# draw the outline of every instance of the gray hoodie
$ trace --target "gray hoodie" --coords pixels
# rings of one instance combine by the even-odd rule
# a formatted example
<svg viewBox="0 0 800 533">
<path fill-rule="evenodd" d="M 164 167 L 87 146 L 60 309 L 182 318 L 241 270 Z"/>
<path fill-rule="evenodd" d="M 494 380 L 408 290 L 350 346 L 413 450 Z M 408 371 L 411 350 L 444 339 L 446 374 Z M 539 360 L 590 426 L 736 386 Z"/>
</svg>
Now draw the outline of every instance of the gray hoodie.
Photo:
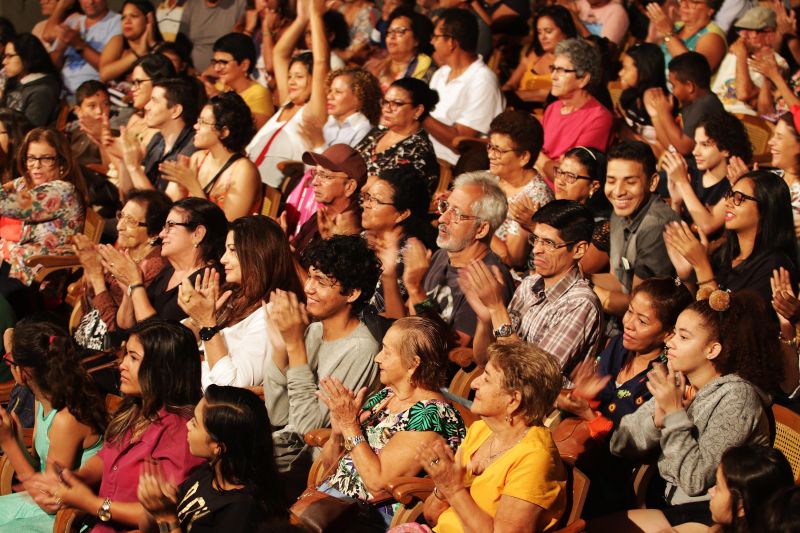
<svg viewBox="0 0 800 533">
<path fill-rule="evenodd" d="M 613 434 L 610 445 L 613 454 L 634 459 L 644 457 L 650 452 L 661 450 L 657 463 L 661 477 L 667 481 L 666 500 L 671 505 L 710 499 L 706 491 L 715 484 L 715 472 L 724 451 L 733 446 L 748 444 L 769 445 L 769 422 L 764 408 L 770 404 L 769 399 L 753 385 L 736 375 L 730 374 L 713 380 L 701 389 L 687 409 L 674 412 L 664 417 L 664 428 L 658 429 L 654 424 L 655 398 L 651 399 L 636 411 L 622 418 L 619 428 Z"/>
</svg>

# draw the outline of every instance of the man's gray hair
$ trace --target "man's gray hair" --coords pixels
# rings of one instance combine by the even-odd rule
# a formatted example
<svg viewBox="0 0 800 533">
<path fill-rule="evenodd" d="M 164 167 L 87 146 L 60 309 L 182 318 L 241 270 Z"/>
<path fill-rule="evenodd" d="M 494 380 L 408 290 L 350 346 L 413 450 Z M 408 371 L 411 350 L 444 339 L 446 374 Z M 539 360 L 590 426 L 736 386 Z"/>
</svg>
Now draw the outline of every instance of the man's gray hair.
<svg viewBox="0 0 800 533">
<path fill-rule="evenodd" d="M 473 215 L 487 222 L 491 228 L 486 240 L 489 240 L 496 230 L 505 220 L 507 216 L 508 202 L 505 194 L 498 184 L 498 179 L 488 171 L 474 171 L 464 173 L 458 176 L 454 183 L 454 189 L 472 186 L 481 188 L 482 194 L 480 198 L 474 201 L 470 207 Z"/>
<path fill-rule="evenodd" d="M 576 71 L 576 76 L 580 78 L 587 74 L 591 77 L 587 89 L 596 86 L 602 81 L 602 60 L 599 50 L 588 41 L 581 38 L 571 38 L 562 41 L 557 44 L 555 50 L 555 55 L 564 55 L 569 59 Z"/>
</svg>

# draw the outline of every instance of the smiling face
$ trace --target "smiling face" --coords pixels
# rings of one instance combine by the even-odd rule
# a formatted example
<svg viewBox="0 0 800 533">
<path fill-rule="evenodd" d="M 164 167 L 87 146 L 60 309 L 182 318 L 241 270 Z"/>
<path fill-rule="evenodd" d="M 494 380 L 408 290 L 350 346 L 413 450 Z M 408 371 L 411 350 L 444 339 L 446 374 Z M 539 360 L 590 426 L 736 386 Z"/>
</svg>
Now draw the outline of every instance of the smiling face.
<svg viewBox="0 0 800 533">
<path fill-rule="evenodd" d="M 491 173 L 502 179 L 509 178 L 520 172 L 530 160 L 530 152 L 518 150 L 510 135 L 499 133 L 492 133 L 490 136 L 490 143 L 488 147 L 489 169 Z"/>
<path fill-rule="evenodd" d="M 704 127 L 700 126 L 695 129 L 695 146 L 692 152 L 695 157 L 697 168 L 704 171 L 712 170 L 723 164 L 726 164 L 729 153 L 726 151 L 721 151 L 713 140 L 708 137 Z"/>
<path fill-rule="evenodd" d="M 638 82 L 638 69 L 633 58 L 626 54 L 623 54 L 622 59 L 622 67 L 619 73 L 619 79 L 622 89 L 635 88 Z"/>
<path fill-rule="evenodd" d="M 307 299 L 306 308 L 309 314 L 319 320 L 326 319 L 339 313 L 358 297 L 355 290 L 351 295 L 341 295 L 341 286 L 336 280 L 331 278 L 315 268 L 311 266 L 308 271 L 308 277 L 304 285 L 304 291 Z"/>
<path fill-rule="evenodd" d="M 129 3 L 124 6 L 121 15 L 121 26 L 123 37 L 128 40 L 135 40 L 141 38 L 146 29 L 147 21 L 145 14 L 134 5 Z"/>
<path fill-rule="evenodd" d="M 311 89 L 311 76 L 305 64 L 299 61 L 294 61 L 289 68 L 287 84 L 288 88 L 288 99 L 297 105 L 303 105 L 310 97 Z"/>
<path fill-rule="evenodd" d="M 34 187 L 60 178 L 60 162 L 55 148 L 46 142 L 42 141 L 33 141 L 28 144 L 26 159 L 26 165 L 27 175 Z"/>
<path fill-rule="evenodd" d="M 617 216 L 624 217 L 633 216 L 649 199 L 651 194 L 657 186 L 657 177 L 646 176 L 640 162 L 621 159 L 611 159 L 608 163 L 604 191 Z"/>
<path fill-rule="evenodd" d="M 120 390 L 124 395 L 141 397 L 142 392 L 139 380 L 139 371 L 141 363 L 144 357 L 144 348 L 136 335 L 131 335 L 126 344 L 126 352 L 119 366 L 120 374 Z"/>
<path fill-rule="evenodd" d="M 140 65 L 133 68 L 132 77 L 132 88 L 133 104 L 134 108 L 139 110 L 144 109 L 150 98 L 153 87 L 153 82 Z"/>
<path fill-rule="evenodd" d="M 788 172 L 793 172 L 797 167 L 798 156 L 800 156 L 800 142 L 790 126 L 783 120 L 779 120 L 768 143 L 769 148 L 772 156 L 772 165 Z"/>
<path fill-rule="evenodd" d="M 757 231 L 760 217 L 758 210 L 758 205 L 755 201 L 748 199 L 744 199 L 740 205 L 736 206 L 733 197 L 725 199 L 725 228 L 736 232 Z M 731 192 L 738 191 L 751 197 L 755 197 L 755 185 L 752 179 L 744 178 L 736 182 L 731 188 Z"/>
<path fill-rule="evenodd" d="M 395 59 L 403 59 L 412 56 L 416 51 L 418 44 L 412 30 L 412 21 L 407 17 L 398 17 L 393 20 L 388 29 L 386 35 L 386 46 L 389 56 Z"/>
<path fill-rule="evenodd" d="M 159 234 L 162 240 L 161 255 L 166 258 L 175 257 L 181 257 L 186 254 L 193 253 L 194 247 L 193 232 L 188 228 L 182 225 L 187 222 L 188 218 L 187 214 L 183 210 L 173 208 L 167 217 L 164 229 Z M 170 225 L 171 221 L 176 224 Z"/>
<path fill-rule="evenodd" d="M 378 366 L 380 370 L 379 378 L 382 384 L 394 388 L 398 385 L 405 383 L 409 380 L 420 363 L 420 359 L 416 355 L 410 362 L 404 351 L 404 341 L 405 337 L 403 328 L 393 326 L 387 332 L 383 339 L 381 351 L 375 357 L 375 362 Z"/>
<path fill-rule="evenodd" d="M 674 335 L 669 337 L 666 344 L 668 349 L 667 356 L 671 363 L 674 371 L 679 371 L 687 374 L 695 371 L 710 363 L 720 353 L 721 345 L 710 337 L 709 331 L 702 318 L 697 312 L 691 309 L 686 309 L 679 316 L 676 322 Z"/>
<path fill-rule="evenodd" d="M 150 99 L 145 106 L 145 121 L 148 127 L 153 128 L 159 128 L 173 118 L 175 108 L 169 109 L 166 94 L 166 90 L 162 87 L 153 87 Z"/>
<path fill-rule="evenodd" d="M 145 224 L 146 208 L 136 201 L 128 201 L 120 212 L 120 216 L 117 222 L 118 237 L 117 242 L 120 247 L 124 249 L 134 249 L 144 244 L 149 238 Z"/>
<path fill-rule="evenodd" d="M 537 21 L 537 27 L 536 29 L 538 38 L 544 52 L 547 53 L 552 53 L 556 45 L 566 37 L 561 30 L 550 17 L 542 16 Z"/>
<path fill-rule="evenodd" d="M 512 394 L 507 391 L 504 387 L 504 373 L 490 360 L 485 367 L 484 372 L 473 381 L 471 388 L 476 391 L 472 406 L 469 410 L 476 415 L 484 417 L 510 415 L 510 410 L 509 406 L 514 399 Z"/>
<path fill-rule="evenodd" d="M 249 60 L 244 60 L 240 63 L 236 61 L 234 57 L 231 53 L 219 51 L 213 52 L 213 58 L 212 62 L 215 73 L 219 78 L 222 83 L 229 86 L 239 80 L 247 77 L 249 66 Z"/>
<path fill-rule="evenodd" d="M 332 116 L 337 120 L 342 121 L 360 109 L 361 103 L 353 90 L 352 76 L 343 75 L 333 79 L 327 94 L 327 108 L 328 114 Z"/>
<path fill-rule="evenodd" d="M 623 317 L 623 344 L 624 348 L 636 353 L 647 353 L 663 345 L 667 334 L 662 323 L 659 319 L 651 297 L 643 291 L 639 291 L 633 296 Z"/>
<path fill-rule="evenodd" d="M 599 180 L 588 180 L 579 178 L 573 183 L 568 183 L 566 177 L 561 177 L 557 175 L 554 181 L 556 199 L 561 199 L 577 201 L 582 204 L 586 203 L 592 194 L 596 193 L 600 186 Z M 564 157 L 558 167 L 565 173 L 571 173 L 577 176 L 588 176 L 588 170 L 576 157 Z"/>
<path fill-rule="evenodd" d="M 21 59 L 17 53 L 12 42 L 8 42 L 5 46 L 4 54 L 2 62 L 3 67 L 8 78 L 16 77 L 23 73 L 24 69 L 24 66 Z"/>
<path fill-rule="evenodd" d="M 226 238 L 225 245 L 225 252 L 220 261 L 224 268 L 226 282 L 240 284 L 242 283 L 242 277 L 241 266 L 235 245 L 234 235 L 234 231 L 229 231 Z"/>
</svg>

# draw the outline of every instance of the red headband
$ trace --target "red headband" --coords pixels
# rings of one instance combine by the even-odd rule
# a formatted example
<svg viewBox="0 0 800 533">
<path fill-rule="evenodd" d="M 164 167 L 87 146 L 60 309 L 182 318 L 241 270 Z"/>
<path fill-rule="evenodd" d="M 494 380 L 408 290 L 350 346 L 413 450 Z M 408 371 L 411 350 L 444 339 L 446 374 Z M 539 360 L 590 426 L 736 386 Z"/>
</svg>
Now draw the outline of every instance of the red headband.
<svg viewBox="0 0 800 533">
<path fill-rule="evenodd" d="M 800 134 L 800 105 L 792 104 L 790 107 L 790 112 L 792 116 L 792 120 L 795 130 Z"/>
</svg>

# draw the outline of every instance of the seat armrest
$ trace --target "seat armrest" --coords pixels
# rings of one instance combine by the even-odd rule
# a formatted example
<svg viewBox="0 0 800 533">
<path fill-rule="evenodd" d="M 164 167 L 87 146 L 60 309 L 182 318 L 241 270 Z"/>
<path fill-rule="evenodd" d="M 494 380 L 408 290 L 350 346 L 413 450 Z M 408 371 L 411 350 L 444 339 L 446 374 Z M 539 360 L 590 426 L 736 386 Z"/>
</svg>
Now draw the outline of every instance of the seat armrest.
<svg viewBox="0 0 800 533">
<path fill-rule="evenodd" d="M 323 447 L 330 437 L 332 430 L 329 428 L 318 428 L 320 429 L 315 429 L 308 432 L 304 435 L 304 440 L 307 445 L 314 447 Z"/>
<path fill-rule="evenodd" d="M 80 529 L 81 520 L 88 514 L 83 511 L 71 508 L 63 508 L 58 511 L 52 530 L 55 533 L 77 533 Z"/>
<path fill-rule="evenodd" d="M 76 255 L 35 255 L 25 259 L 25 264 L 29 267 L 33 268 L 40 266 L 43 268 L 69 268 L 81 266 L 79 259 Z"/>
<path fill-rule="evenodd" d="M 415 498 L 423 502 L 433 491 L 435 484 L 431 478 L 423 477 L 399 477 L 389 484 L 389 488 L 395 500 L 405 505 L 410 504 Z"/>
<path fill-rule="evenodd" d="M 586 523 L 583 519 L 579 519 L 574 522 L 564 527 L 554 531 L 553 533 L 580 533 L 586 531 Z"/>
</svg>

